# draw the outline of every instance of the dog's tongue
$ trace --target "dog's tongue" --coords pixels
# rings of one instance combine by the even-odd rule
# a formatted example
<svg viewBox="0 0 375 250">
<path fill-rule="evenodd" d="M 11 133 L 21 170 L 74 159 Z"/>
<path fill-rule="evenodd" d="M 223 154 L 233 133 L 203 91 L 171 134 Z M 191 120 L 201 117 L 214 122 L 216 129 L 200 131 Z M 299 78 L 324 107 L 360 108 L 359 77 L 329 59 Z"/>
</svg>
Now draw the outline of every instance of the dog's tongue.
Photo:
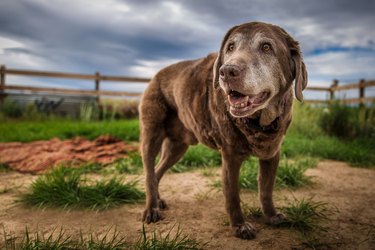
<svg viewBox="0 0 375 250">
<path fill-rule="evenodd" d="M 266 98 L 268 94 L 267 92 L 263 92 L 259 94 L 251 97 L 250 96 L 249 101 L 253 104 L 258 104 L 262 103 L 265 98 Z"/>
<path fill-rule="evenodd" d="M 246 106 L 255 104 L 256 105 L 262 103 L 267 96 L 268 94 L 265 92 L 263 92 L 257 95 L 250 96 L 246 96 L 242 94 L 235 91 L 232 91 L 228 96 L 228 100 L 232 107 L 240 104 L 245 105 L 246 103 Z"/>
<path fill-rule="evenodd" d="M 249 96 L 243 96 L 245 95 L 239 96 L 228 95 L 228 100 L 229 102 L 232 106 L 235 105 L 243 103 L 247 103 L 249 99 Z"/>
</svg>

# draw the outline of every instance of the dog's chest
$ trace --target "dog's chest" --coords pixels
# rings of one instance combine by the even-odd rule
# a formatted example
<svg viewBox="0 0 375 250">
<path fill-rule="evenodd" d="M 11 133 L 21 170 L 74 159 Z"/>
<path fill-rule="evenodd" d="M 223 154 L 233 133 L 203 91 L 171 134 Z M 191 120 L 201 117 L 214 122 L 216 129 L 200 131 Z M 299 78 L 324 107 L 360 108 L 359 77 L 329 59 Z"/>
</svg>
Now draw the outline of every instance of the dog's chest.
<svg viewBox="0 0 375 250">
<path fill-rule="evenodd" d="M 247 139 L 248 146 L 252 155 L 256 156 L 262 159 L 268 159 L 272 157 L 280 150 L 281 144 L 283 140 L 285 132 L 285 126 L 281 123 L 286 123 L 280 118 L 276 118 L 270 125 L 265 127 L 261 127 L 257 121 L 253 120 L 240 119 L 236 120 L 236 124 L 239 129 Z"/>
</svg>

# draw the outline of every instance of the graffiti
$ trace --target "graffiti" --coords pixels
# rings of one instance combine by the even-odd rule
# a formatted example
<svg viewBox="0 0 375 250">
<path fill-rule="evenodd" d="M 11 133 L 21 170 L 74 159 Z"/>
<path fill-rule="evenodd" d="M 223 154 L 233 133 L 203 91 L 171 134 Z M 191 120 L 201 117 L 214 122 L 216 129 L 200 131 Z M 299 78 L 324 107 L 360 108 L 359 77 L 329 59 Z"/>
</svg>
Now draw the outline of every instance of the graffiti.
<svg viewBox="0 0 375 250">
<path fill-rule="evenodd" d="M 36 109 L 40 112 L 49 113 L 50 113 L 55 110 L 61 105 L 64 100 L 64 98 L 60 98 L 59 100 L 51 100 L 45 97 L 42 97 L 42 99 L 37 99 L 34 101 Z"/>
</svg>

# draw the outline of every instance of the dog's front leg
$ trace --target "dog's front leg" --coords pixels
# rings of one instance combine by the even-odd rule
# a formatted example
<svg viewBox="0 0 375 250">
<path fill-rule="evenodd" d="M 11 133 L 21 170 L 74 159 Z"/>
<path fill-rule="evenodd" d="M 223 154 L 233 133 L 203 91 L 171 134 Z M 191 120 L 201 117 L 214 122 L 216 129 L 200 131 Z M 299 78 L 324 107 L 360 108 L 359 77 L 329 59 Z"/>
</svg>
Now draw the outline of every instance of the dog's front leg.
<svg viewBox="0 0 375 250">
<path fill-rule="evenodd" d="M 280 152 L 278 152 L 275 156 L 269 159 L 265 160 L 259 160 L 259 169 L 258 182 L 259 196 L 263 213 L 267 216 L 271 224 L 278 224 L 282 222 L 287 218 L 282 214 L 277 212 L 274 206 L 272 195 L 275 181 L 278 164 L 279 164 Z"/>
<path fill-rule="evenodd" d="M 225 202 L 227 213 L 229 214 L 230 218 L 231 225 L 234 230 L 235 236 L 244 239 L 251 239 L 255 238 L 256 233 L 254 227 L 249 223 L 245 221 L 242 213 L 240 204 L 239 187 L 239 173 L 241 165 L 243 161 L 246 157 L 237 155 L 234 152 L 222 150 L 222 168 L 223 190 L 225 198 Z"/>
</svg>

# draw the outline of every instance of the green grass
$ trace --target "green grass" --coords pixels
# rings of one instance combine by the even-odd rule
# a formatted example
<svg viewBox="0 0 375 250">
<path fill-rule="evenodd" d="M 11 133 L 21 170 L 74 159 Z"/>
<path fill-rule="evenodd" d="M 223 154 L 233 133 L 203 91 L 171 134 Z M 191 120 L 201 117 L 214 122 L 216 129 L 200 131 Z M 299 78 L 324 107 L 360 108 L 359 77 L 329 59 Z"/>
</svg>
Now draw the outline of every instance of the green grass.
<svg viewBox="0 0 375 250">
<path fill-rule="evenodd" d="M 296 103 L 293 108 L 293 121 L 289 129 L 282 147 L 282 155 L 289 157 L 309 156 L 326 159 L 345 161 L 354 166 L 371 167 L 375 167 L 375 141 L 373 137 L 369 136 L 356 137 L 349 140 L 345 139 L 341 139 L 328 134 L 320 125 L 324 113 L 326 115 L 326 108 L 320 107 L 313 107 L 308 105 Z M 130 120 L 94 121 L 86 122 L 70 119 L 54 118 L 34 119 L 23 119 L 1 118 L 0 125 L 0 142 L 18 141 L 23 142 L 28 142 L 36 140 L 46 140 L 55 137 L 66 139 L 76 136 L 83 136 L 89 139 L 94 139 L 101 135 L 106 134 L 125 140 L 135 141 L 139 141 L 139 121 L 134 119 Z M 191 146 L 184 157 L 171 171 L 182 172 L 198 166 L 212 166 L 220 165 L 220 154 L 202 145 Z M 363 130 L 369 131 L 373 117 L 371 110 L 364 112 L 359 111 L 355 112 L 363 122 L 358 125 Z"/>
<path fill-rule="evenodd" d="M 118 160 L 111 164 L 110 165 L 110 166 L 114 166 L 116 172 L 122 174 L 124 173 L 129 174 L 139 174 L 141 169 L 142 169 L 143 164 L 142 163 L 142 159 L 139 153 L 138 152 L 135 152 L 131 153 L 126 157 Z"/>
<path fill-rule="evenodd" d="M 20 196 L 20 201 L 27 205 L 38 206 L 43 206 L 83 208 L 88 208 L 96 210 L 102 210 L 128 203 L 135 203 L 143 200 L 145 196 L 143 192 L 139 191 L 136 186 L 137 182 L 135 181 L 124 183 L 115 178 L 104 181 L 98 181 L 94 183 L 90 183 L 82 177 L 84 172 L 78 170 L 60 167 L 53 170 L 49 173 L 39 177 L 32 183 L 30 191 Z"/>
<path fill-rule="evenodd" d="M 354 166 L 371 167 L 375 167 L 375 141 L 363 139 L 358 139 L 351 141 L 344 141 L 337 138 L 331 137 L 324 135 L 318 136 L 314 138 L 308 138 L 302 134 L 298 134 L 291 130 L 287 135 L 282 147 L 282 153 L 288 157 L 305 156 L 309 156 L 342 161 L 345 161 Z"/>
<path fill-rule="evenodd" d="M 286 215 L 287 220 L 275 226 L 279 227 L 283 227 L 295 230 L 301 233 L 306 235 L 308 233 L 326 232 L 327 228 L 321 224 L 328 219 L 330 215 L 334 214 L 337 210 L 332 209 L 327 203 L 318 201 L 314 201 L 311 197 L 307 199 L 303 198 L 299 200 L 295 198 L 292 200 L 287 200 L 286 205 L 285 205 L 279 209 Z M 247 206 L 244 204 L 243 206 L 244 210 L 244 214 L 248 217 L 255 218 L 259 218 L 264 216 L 260 208 L 256 207 Z"/>
<path fill-rule="evenodd" d="M 171 228 L 165 236 L 153 230 L 151 237 L 148 237 L 144 226 L 138 241 L 134 242 L 127 241 L 125 236 L 123 236 L 115 229 L 113 233 L 110 229 L 102 236 L 95 234 L 91 234 L 84 236 L 81 232 L 79 240 L 69 235 L 68 236 L 62 228 L 58 233 L 53 232 L 45 236 L 38 232 L 32 235 L 26 227 L 25 235 L 20 239 L 13 236 L 8 237 L 4 229 L 4 248 L 7 250 L 17 250 L 15 249 L 30 250 L 44 249 L 53 250 L 65 250 L 69 249 L 82 250 L 145 250 L 153 249 L 158 250 L 177 250 L 188 249 L 193 250 L 198 249 L 202 249 L 205 244 L 199 241 L 192 239 L 187 235 L 184 234 L 179 226 L 173 233 L 174 227 Z"/>
<path fill-rule="evenodd" d="M 328 219 L 328 216 L 335 212 L 329 208 L 327 203 L 314 201 L 310 198 L 306 199 L 303 198 L 300 200 L 295 199 L 291 201 L 288 201 L 287 205 L 281 208 L 281 209 L 285 214 L 287 218 L 287 221 L 280 224 L 279 226 L 286 227 L 296 230 L 304 234 L 313 231 L 326 231 L 325 227 L 321 225 L 321 222 Z"/>
<path fill-rule="evenodd" d="M 5 172 L 9 171 L 9 167 L 7 165 L 0 163 L 0 174 L 1 172 Z"/>
<path fill-rule="evenodd" d="M 188 150 L 182 159 L 174 166 L 173 166 L 171 170 L 178 173 L 187 171 L 193 168 L 202 167 L 206 167 L 217 166 L 221 164 L 221 157 L 219 152 L 211 149 L 201 144 L 199 144 L 194 146 L 190 146 Z"/>
<path fill-rule="evenodd" d="M 182 249 L 180 250 L 187 249 L 192 250 L 197 249 L 201 249 L 206 244 L 199 241 L 189 238 L 189 236 L 183 234 L 181 229 L 179 226 L 174 234 L 173 232 L 174 226 L 169 230 L 166 235 L 158 234 L 154 231 L 151 238 L 148 238 L 146 234 L 145 228 L 143 225 L 142 235 L 138 241 L 135 245 L 134 249 L 139 250 L 146 250 L 150 249 L 163 250 L 177 250 Z"/>
<path fill-rule="evenodd" d="M 315 167 L 317 163 L 317 160 L 312 158 L 305 158 L 290 160 L 283 158 L 280 162 L 277 172 L 276 179 L 276 187 L 279 188 L 286 187 L 291 188 L 295 188 L 305 186 L 311 184 L 310 178 L 303 173 L 309 168 Z M 250 158 L 242 165 L 240 172 L 239 182 L 241 188 L 252 190 L 258 190 L 258 183 L 257 179 L 258 173 L 258 168 L 259 162 L 254 158 Z"/>
<path fill-rule="evenodd" d="M 12 141 L 27 142 L 38 140 L 47 140 L 56 137 L 63 139 L 68 139 L 77 136 L 83 136 L 89 139 L 95 139 L 101 135 L 106 134 L 128 141 L 135 141 L 139 140 L 139 124 L 138 120 L 133 120 L 103 121 L 98 121 L 84 122 L 75 120 L 63 119 L 48 119 L 36 121 L 26 120 L 11 120 L 7 119 L 0 122 L 0 142 L 10 142 Z"/>
</svg>

